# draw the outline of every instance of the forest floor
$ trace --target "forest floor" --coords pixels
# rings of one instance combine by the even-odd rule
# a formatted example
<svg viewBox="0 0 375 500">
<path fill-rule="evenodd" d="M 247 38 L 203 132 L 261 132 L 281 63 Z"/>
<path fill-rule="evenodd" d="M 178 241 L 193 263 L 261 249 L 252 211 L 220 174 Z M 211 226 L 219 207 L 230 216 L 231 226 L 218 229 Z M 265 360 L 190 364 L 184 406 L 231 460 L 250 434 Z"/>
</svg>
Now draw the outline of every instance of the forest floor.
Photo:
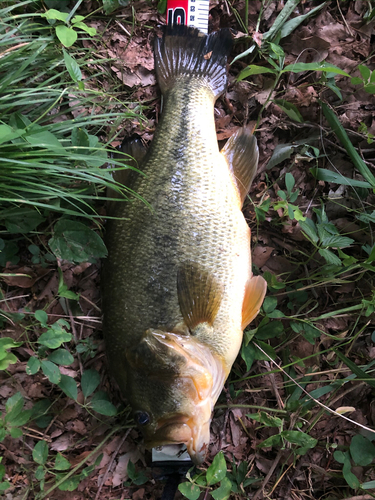
<svg viewBox="0 0 375 500">
<path fill-rule="evenodd" d="M 245 338 L 268 352 L 244 345 L 213 414 L 211 442 L 203 473 L 222 449 L 233 488 L 229 498 L 357 500 L 375 498 L 374 489 L 360 490 L 357 485 L 375 480 L 374 457 L 370 463 L 356 459 L 352 441 L 358 435 L 374 440 L 369 429 L 375 429 L 374 380 L 369 365 L 375 358 L 373 299 L 373 270 L 362 265 L 367 258 L 364 246 L 374 247 L 372 228 L 358 216 L 375 209 L 374 191 L 339 183 L 339 176 L 363 182 L 345 148 L 333 132 L 322 111 L 321 101 L 333 109 L 365 164 L 374 173 L 375 100 L 373 94 L 345 75 L 310 71 L 282 73 L 275 87 L 275 73 L 254 74 L 238 82 L 238 75 L 250 64 L 271 68 L 267 56 L 254 53 L 236 60 L 229 68 L 228 92 L 216 102 L 215 116 L 219 145 L 245 124 L 255 128 L 260 152 L 259 168 L 243 211 L 252 232 L 253 264 L 258 273 L 265 275 L 269 284 L 268 301 Z M 43 398 L 54 401 L 47 426 L 23 426 L 23 437 L 4 439 L 0 448 L 10 488 L 3 493 L 6 500 L 41 498 L 80 500 L 159 499 L 165 482 L 154 477 L 148 453 L 124 406 L 119 417 L 101 416 L 85 407 L 81 388 L 76 400 L 70 398 L 40 372 L 30 375 L 25 370 L 33 351 L 25 341 L 44 331 L 42 323 L 26 322 L 36 310 L 46 310 L 50 323 L 65 318 L 77 345 L 83 346 L 69 366 L 60 366 L 60 372 L 79 381 L 86 370 L 94 370 L 101 374 L 100 389 L 106 391 L 117 407 L 122 399 L 108 374 L 101 325 L 99 264 L 62 262 L 45 267 L 31 262 L 30 255 L 25 254 L 17 265 L 7 266 L 8 275 L 2 286 L 4 307 L 11 313 L 24 313 L 27 320 L 4 326 L 2 334 L 25 343 L 13 350 L 19 359 L 1 374 L 0 403 L 20 390 L 26 400 L 26 409 Z M 145 120 L 128 120 L 118 127 L 119 135 L 112 145 L 117 147 L 123 139 L 137 133 L 147 146 L 152 139 L 160 112 L 160 93 L 155 81 L 152 43 L 157 25 L 165 23 L 165 14 L 158 13 L 156 2 L 133 2 L 108 17 L 99 12 L 85 21 L 102 35 L 84 44 L 94 44 L 97 56 L 114 59 L 109 68 L 111 78 L 103 86 L 117 86 L 117 98 L 131 109 L 142 108 Z M 364 17 L 370 5 L 365 1 L 331 1 L 270 48 L 277 63 L 277 46 L 285 51 L 285 64 L 326 62 L 360 79 L 359 64 L 374 70 L 374 20 L 365 23 Z M 258 44 L 274 23 L 285 2 L 262 1 L 248 1 L 248 21 L 244 28 L 245 1 L 211 1 L 209 31 L 230 27 L 236 32 L 231 60 L 251 46 L 245 28 Z M 41 497 L 35 473 L 38 461 L 32 453 L 38 440 L 46 441 L 52 458 L 59 452 L 73 466 L 94 466 L 67 491 L 55 490 Z M 303 0 L 290 17 L 301 15 L 324 2 Z M 60 274 L 68 290 L 79 295 L 79 301 L 58 296 Z M 303 432 L 314 441 L 293 443 L 293 435 L 282 432 Z M 81 5 L 81 15 L 87 15 L 98 6 L 91 0 Z M 346 243 L 327 243 L 327 234 L 352 239 Z M 332 171 L 333 182 L 323 173 L 319 179 L 312 169 L 317 168 Z M 51 486 L 54 473 L 51 466 L 46 476 L 45 492 Z M 307 397 L 305 391 L 333 410 L 334 414 Z M 200 480 L 201 498 L 212 498 Z M 305 216 L 315 221 L 311 227 L 299 223 Z M 233 464 L 245 473 L 243 478 L 234 475 Z M 129 481 L 129 459 L 136 467 Z M 125 427 L 109 436 L 119 423 Z"/>
</svg>

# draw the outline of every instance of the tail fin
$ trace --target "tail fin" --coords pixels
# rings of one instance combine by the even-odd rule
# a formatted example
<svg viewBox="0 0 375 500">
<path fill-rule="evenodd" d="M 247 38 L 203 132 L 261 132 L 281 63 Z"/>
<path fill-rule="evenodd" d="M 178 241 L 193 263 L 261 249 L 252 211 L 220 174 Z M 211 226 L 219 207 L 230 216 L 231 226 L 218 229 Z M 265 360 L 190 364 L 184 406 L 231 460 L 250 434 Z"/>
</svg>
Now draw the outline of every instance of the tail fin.
<svg viewBox="0 0 375 500">
<path fill-rule="evenodd" d="M 232 46 L 232 39 L 230 31 L 226 29 L 213 33 L 207 36 L 202 34 L 199 30 L 181 25 L 176 25 L 166 28 L 162 38 L 156 37 L 154 42 L 155 66 L 158 81 L 163 94 L 172 86 L 177 78 L 184 77 L 204 78 L 213 91 L 215 98 L 225 91 L 227 83 L 227 72 L 226 68 L 227 58 Z"/>
</svg>

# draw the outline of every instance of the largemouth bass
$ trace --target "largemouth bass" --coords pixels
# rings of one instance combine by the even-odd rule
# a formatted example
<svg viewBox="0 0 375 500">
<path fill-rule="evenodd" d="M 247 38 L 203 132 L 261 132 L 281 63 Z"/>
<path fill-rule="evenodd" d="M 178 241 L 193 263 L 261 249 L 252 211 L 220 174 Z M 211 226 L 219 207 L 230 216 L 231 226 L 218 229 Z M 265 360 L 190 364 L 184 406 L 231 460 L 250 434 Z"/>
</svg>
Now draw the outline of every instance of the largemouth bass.
<svg viewBox="0 0 375 500">
<path fill-rule="evenodd" d="M 108 258 L 103 267 L 103 292 L 104 330 L 109 365 L 122 391 L 132 406 L 134 417 L 144 436 L 147 448 L 168 444 L 185 443 L 193 462 L 200 463 L 204 460 L 209 442 L 212 410 L 241 346 L 244 327 L 257 315 L 265 296 L 266 284 L 263 278 L 251 276 L 250 230 L 240 210 L 257 168 L 258 154 L 256 139 L 244 128 L 233 135 L 219 153 L 214 122 L 214 102 L 225 91 L 227 83 L 226 63 L 231 44 L 230 31 L 222 31 L 206 36 L 191 28 L 176 27 L 167 29 L 163 37 L 155 39 L 155 69 L 163 97 L 163 111 L 151 146 L 140 166 L 141 173 L 131 172 L 126 184 L 151 205 L 149 207 L 138 198 L 126 203 L 114 203 L 113 214 L 122 220 L 108 220 L 107 231 Z"/>
</svg>

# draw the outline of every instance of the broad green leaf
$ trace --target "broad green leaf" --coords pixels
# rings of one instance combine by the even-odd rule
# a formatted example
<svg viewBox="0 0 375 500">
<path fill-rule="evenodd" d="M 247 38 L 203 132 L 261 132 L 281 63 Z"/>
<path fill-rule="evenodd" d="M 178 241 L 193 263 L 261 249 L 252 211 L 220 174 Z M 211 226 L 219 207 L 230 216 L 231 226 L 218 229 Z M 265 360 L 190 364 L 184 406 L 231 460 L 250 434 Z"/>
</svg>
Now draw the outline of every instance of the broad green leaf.
<svg viewBox="0 0 375 500">
<path fill-rule="evenodd" d="M 59 25 L 55 27 L 56 33 L 56 34 L 61 43 L 67 48 L 73 45 L 76 41 L 78 37 L 77 33 L 75 30 L 64 25 Z"/>
<path fill-rule="evenodd" d="M 48 445 L 46 441 L 42 440 L 35 445 L 35 446 L 32 453 L 33 459 L 35 462 L 41 465 L 45 464 L 47 460 L 48 456 Z"/>
<path fill-rule="evenodd" d="M 241 71 L 237 78 L 238 81 L 240 81 L 248 77 L 248 76 L 262 74 L 270 73 L 274 74 L 278 73 L 275 70 L 271 68 L 254 65 L 249 65 L 249 66 Z"/>
<path fill-rule="evenodd" d="M 310 171 L 315 178 L 328 182 L 355 187 L 369 188 L 373 187 L 368 182 L 352 179 L 345 177 L 339 173 L 331 171 L 326 169 L 316 168 L 315 167 L 310 169 Z"/>
<path fill-rule="evenodd" d="M 32 417 L 32 410 L 24 410 L 26 411 L 22 411 L 15 416 L 14 418 L 9 418 L 8 420 L 9 415 L 6 415 L 6 416 L 5 420 L 10 422 L 9 423 L 14 426 L 19 427 L 25 425 Z"/>
<path fill-rule="evenodd" d="M 63 365 L 66 366 L 70 365 L 74 362 L 74 358 L 70 352 L 68 350 L 64 349 L 56 349 L 58 350 L 54 350 L 48 357 L 48 360 L 59 365 Z"/>
<path fill-rule="evenodd" d="M 334 459 L 338 462 L 342 464 L 344 464 L 346 455 L 347 454 L 341 451 L 338 450 L 334 452 Z"/>
<path fill-rule="evenodd" d="M 257 358 L 255 359 L 262 360 L 276 359 L 277 356 L 274 348 L 268 344 L 265 343 L 260 340 L 256 339 L 256 343 L 264 352 L 264 353 L 255 345 L 257 353 Z"/>
<path fill-rule="evenodd" d="M 12 234 L 23 233 L 27 233 L 37 228 L 45 219 L 40 213 L 35 210 L 27 208 L 15 208 L 7 211 L 5 222 L 6 229 Z"/>
<path fill-rule="evenodd" d="M 350 459 L 348 454 L 346 454 L 344 463 L 343 468 L 343 475 L 345 479 L 349 486 L 353 489 L 357 489 L 360 487 L 360 483 L 358 479 L 351 471 L 351 464 Z"/>
<path fill-rule="evenodd" d="M 276 435 L 271 436 L 262 442 L 257 445 L 257 447 L 261 447 L 263 448 L 267 447 L 280 446 L 282 443 L 282 438 L 280 434 L 276 434 Z"/>
<path fill-rule="evenodd" d="M 59 331 L 56 331 L 51 328 L 40 336 L 37 341 L 40 344 L 44 345 L 49 348 L 55 349 L 61 346 L 64 342 L 68 342 L 72 339 L 72 335 L 70 333 L 63 330 Z"/>
<path fill-rule="evenodd" d="M 263 308 L 265 313 L 267 314 L 272 312 L 277 306 L 277 299 L 276 297 L 268 296 L 270 297 L 266 297 L 263 303 Z"/>
<path fill-rule="evenodd" d="M 2 337 L 4 338 L 0 338 L 0 351 L 7 349 L 15 348 L 20 346 L 24 343 L 22 342 L 17 342 L 12 339 L 13 338 L 7 337 Z"/>
<path fill-rule="evenodd" d="M 75 28 L 79 28 L 84 31 L 88 33 L 91 36 L 95 36 L 97 31 L 96 28 L 88 26 L 85 23 L 81 22 L 74 22 L 73 27 Z"/>
<path fill-rule="evenodd" d="M 23 397 L 21 393 L 17 392 L 7 400 L 5 407 L 8 416 L 11 415 L 11 416 L 15 416 L 21 411 L 23 407 L 25 402 Z"/>
<path fill-rule="evenodd" d="M 198 500 L 199 497 L 201 492 L 200 488 L 196 485 L 189 482 L 185 482 L 180 484 L 179 484 L 178 488 L 182 495 L 190 500 Z"/>
<path fill-rule="evenodd" d="M 64 219 L 62 219 L 55 224 L 54 231 L 54 236 L 49 241 L 49 246 L 56 257 L 73 262 L 86 262 L 96 258 L 104 258 L 107 254 L 107 250 L 102 239 L 95 232 L 85 225 L 81 223 Z"/>
<path fill-rule="evenodd" d="M 51 383 L 57 384 L 60 382 L 61 378 L 61 374 L 56 364 L 50 361 L 46 360 L 42 360 L 41 363 L 41 368 L 43 372 L 47 377 Z"/>
<path fill-rule="evenodd" d="M 65 64 L 70 76 L 74 82 L 77 82 L 82 80 L 82 74 L 79 66 L 73 57 L 71 57 L 65 50 L 63 51 Z"/>
<path fill-rule="evenodd" d="M 372 188 L 375 188 L 375 178 L 374 176 L 360 156 L 354 147 L 339 120 L 333 111 L 329 108 L 327 104 L 321 103 L 323 112 L 327 120 L 333 131 L 337 136 L 341 143 L 344 147 L 352 160 L 355 166 L 366 180 L 369 182 Z"/>
<path fill-rule="evenodd" d="M 222 452 L 219 452 L 214 458 L 213 462 L 207 470 L 206 474 L 207 484 L 210 485 L 215 484 L 220 481 L 226 476 L 227 468 L 224 456 Z"/>
<path fill-rule="evenodd" d="M 273 101 L 289 118 L 300 123 L 301 123 L 305 122 L 302 116 L 297 107 L 293 104 L 289 102 L 282 100 L 277 100 L 277 99 Z"/>
<path fill-rule="evenodd" d="M 340 258 L 335 255 L 334 253 L 327 249 L 319 249 L 318 253 L 325 259 L 328 264 L 331 264 L 337 266 L 342 266 L 342 262 Z"/>
<path fill-rule="evenodd" d="M 0 361 L 0 370 L 5 370 L 10 366 L 8 365 L 13 364 L 17 363 L 18 359 L 13 353 L 6 353 L 2 358 Z"/>
<path fill-rule="evenodd" d="M 50 20 L 59 20 L 65 22 L 67 19 L 69 15 L 68 13 L 57 11 L 59 10 L 53 9 L 49 9 L 49 10 L 44 13 L 45 14 L 40 14 L 40 16 Z"/>
<path fill-rule="evenodd" d="M 1 491 L 5 492 L 11 485 L 12 484 L 8 481 L 2 481 L 0 484 L 0 493 Z"/>
<path fill-rule="evenodd" d="M 261 411 L 260 413 L 254 414 L 247 414 L 246 416 L 249 418 L 253 419 L 262 424 L 268 427 L 280 427 L 283 425 L 283 421 L 280 418 L 276 417 L 270 415 L 265 412 Z"/>
<path fill-rule="evenodd" d="M 61 375 L 61 380 L 58 384 L 58 385 L 63 392 L 69 397 L 75 400 L 77 399 L 78 392 L 77 389 L 77 385 L 75 381 L 72 377 L 65 375 Z"/>
<path fill-rule="evenodd" d="M 268 170 L 281 163 L 287 159 L 289 159 L 294 152 L 296 147 L 298 147 L 298 144 L 287 143 L 285 144 L 278 144 L 275 148 L 271 157 L 267 165 L 267 170 Z"/>
<path fill-rule="evenodd" d="M 291 193 L 293 188 L 294 188 L 295 182 L 295 180 L 293 176 L 290 172 L 287 172 L 285 176 L 285 186 L 286 184 L 287 191 L 289 194 Z M 290 201 L 294 201 L 296 200 L 292 200 Z"/>
<path fill-rule="evenodd" d="M 348 237 L 336 235 L 332 235 L 330 236 L 324 237 L 321 242 L 324 247 L 339 248 L 344 248 L 349 247 L 354 243 L 353 239 Z"/>
<path fill-rule="evenodd" d="M 255 335 L 256 339 L 266 340 L 271 338 L 275 338 L 280 336 L 283 333 L 284 329 L 283 323 L 279 321 L 271 321 L 265 325 L 261 325 L 258 329 Z"/>
<path fill-rule="evenodd" d="M 61 483 L 58 487 L 59 490 L 64 491 L 74 491 L 78 486 L 81 481 L 81 475 L 76 475 L 70 477 Z"/>
<path fill-rule="evenodd" d="M 91 401 L 90 405 L 93 410 L 102 415 L 109 416 L 109 417 L 114 416 L 117 414 L 117 410 L 115 406 L 110 402 L 106 400 L 102 399 L 96 399 Z"/>
<path fill-rule="evenodd" d="M 28 375 L 32 375 L 36 374 L 39 370 L 41 365 L 39 360 L 37 357 L 33 356 L 31 356 L 28 361 L 27 365 L 26 366 L 26 372 Z"/>
<path fill-rule="evenodd" d="M 211 496 L 216 500 L 227 500 L 230 496 L 232 489 L 232 484 L 229 478 L 228 477 L 224 477 L 224 478 L 221 482 L 220 487 L 215 490 L 211 492 Z"/>
<path fill-rule="evenodd" d="M 37 146 L 41 148 L 46 148 L 54 151 L 59 150 L 64 153 L 65 149 L 60 142 L 54 134 L 47 130 L 41 130 L 37 129 L 36 131 L 33 131 L 29 134 L 25 135 L 25 138 L 28 143 L 34 146 Z"/>
<path fill-rule="evenodd" d="M 319 239 L 316 229 L 315 223 L 311 220 L 311 219 L 307 218 L 303 221 L 299 221 L 299 224 L 302 230 L 306 235 L 309 238 L 315 243 L 317 243 Z"/>
<path fill-rule="evenodd" d="M 96 370 L 90 369 L 83 372 L 81 380 L 81 386 L 83 394 L 86 397 L 90 396 L 95 390 L 98 386 L 100 382 L 100 376 L 99 374 Z"/>
<path fill-rule="evenodd" d="M 59 452 L 56 456 L 54 468 L 56 470 L 62 471 L 64 470 L 68 470 L 71 466 L 70 462 L 62 456 Z"/>
<path fill-rule="evenodd" d="M 35 477 L 38 481 L 42 481 L 44 479 L 45 475 L 45 471 L 43 466 L 41 465 L 39 465 L 36 470 L 35 473 Z"/>
<path fill-rule="evenodd" d="M 352 438 L 350 446 L 350 453 L 352 458 L 356 465 L 362 466 L 366 466 L 371 464 L 375 458 L 375 446 L 365 437 L 359 434 L 357 434 Z"/>
<path fill-rule="evenodd" d="M 243 344 L 241 350 L 241 356 L 244 361 L 245 361 L 246 365 L 246 369 L 248 372 L 251 368 L 253 363 L 257 358 L 256 357 L 256 351 L 255 347 L 251 342 L 247 345 Z"/>
<path fill-rule="evenodd" d="M 305 433 L 298 431 L 289 430 L 281 431 L 281 435 L 284 439 L 292 444 L 296 444 L 302 447 L 314 448 L 318 444 L 318 440 Z"/>
<path fill-rule="evenodd" d="M 370 78 L 371 74 L 371 71 L 367 66 L 363 65 L 359 65 L 358 68 L 360 72 L 362 77 L 365 82 L 368 82 Z"/>
<path fill-rule="evenodd" d="M 143 471 L 137 471 L 135 467 L 135 466 L 131 460 L 129 460 L 127 467 L 127 472 L 130 479 L 133 483 L 137 485 L 141 485 L 147 482 L 149 478 L 145 475 Z"/>
<path fill-rule="evenodd" d="M 323 71 L 329 73 L 333 73 L 342 75 L 346 76 L 350 78 L 350 75 L 336 66 L 324 61 L 320 62 L 306 63 L 299 62 L 286 66 L 281 72 L 284 73 L 289 71 L 294 73 L 298 73 L 306 71 Z"/>
<path fill-rule="evenodd" d="M 43 327 L 47 327 L 48 316 L 46 312 L 42 310 L 36 310 L 34 314 L 37 321 L 41 322 L 40 323 Z"/>
<path fill-rule="evenodd" d="M 366 482 L 361 485 L 361 488 L 365 490 L 375 489 L 375 480 L 370 481 Z"/>
<path fill-rule="evenodd" d="M 16 439 L 22 436 L 23 434 L 22 429 L 21 429 L 17 427 L 12 427 L 10 430 L 10 436 L 14 439 Z M 0 440 L 1 442 L 1 438 Z"/>
</svg>

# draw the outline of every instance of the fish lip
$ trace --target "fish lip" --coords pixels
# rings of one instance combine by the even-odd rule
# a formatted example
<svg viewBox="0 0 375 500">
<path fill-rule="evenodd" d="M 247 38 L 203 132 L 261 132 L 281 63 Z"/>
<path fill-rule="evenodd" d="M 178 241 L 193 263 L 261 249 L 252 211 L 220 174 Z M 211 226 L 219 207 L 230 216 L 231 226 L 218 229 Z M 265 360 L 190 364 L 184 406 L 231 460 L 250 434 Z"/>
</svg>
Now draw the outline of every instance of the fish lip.
<svg viewBox="0 0 375 500">
<path fill-rule="evenodd" d="M 205 461 L 210 439 L 210 433 L 211 413 L 210 418 L 204 422 L 196 422 L 194 418 L 185 416 L 181 416 L 176 418 L 170 417 L 163 422 L 163 424 L 158 427 L 154 435 L 149 440 L 145 440 L 146 447 L 149 448 L 174 444 L 185 444 L 188 452 L 194 464 L 199 465 Z M 160 434 L 168 432 L 168 427 L 172 428 L 176 433 L 178 426 L 181 426 L 180 431 L 185 431 L 186 432 L 188 428 L 190 432 L 186 434 L 186 439 L 181 441 L 171 438 L 167 439 L 163 438 Z"/>
</svg>

